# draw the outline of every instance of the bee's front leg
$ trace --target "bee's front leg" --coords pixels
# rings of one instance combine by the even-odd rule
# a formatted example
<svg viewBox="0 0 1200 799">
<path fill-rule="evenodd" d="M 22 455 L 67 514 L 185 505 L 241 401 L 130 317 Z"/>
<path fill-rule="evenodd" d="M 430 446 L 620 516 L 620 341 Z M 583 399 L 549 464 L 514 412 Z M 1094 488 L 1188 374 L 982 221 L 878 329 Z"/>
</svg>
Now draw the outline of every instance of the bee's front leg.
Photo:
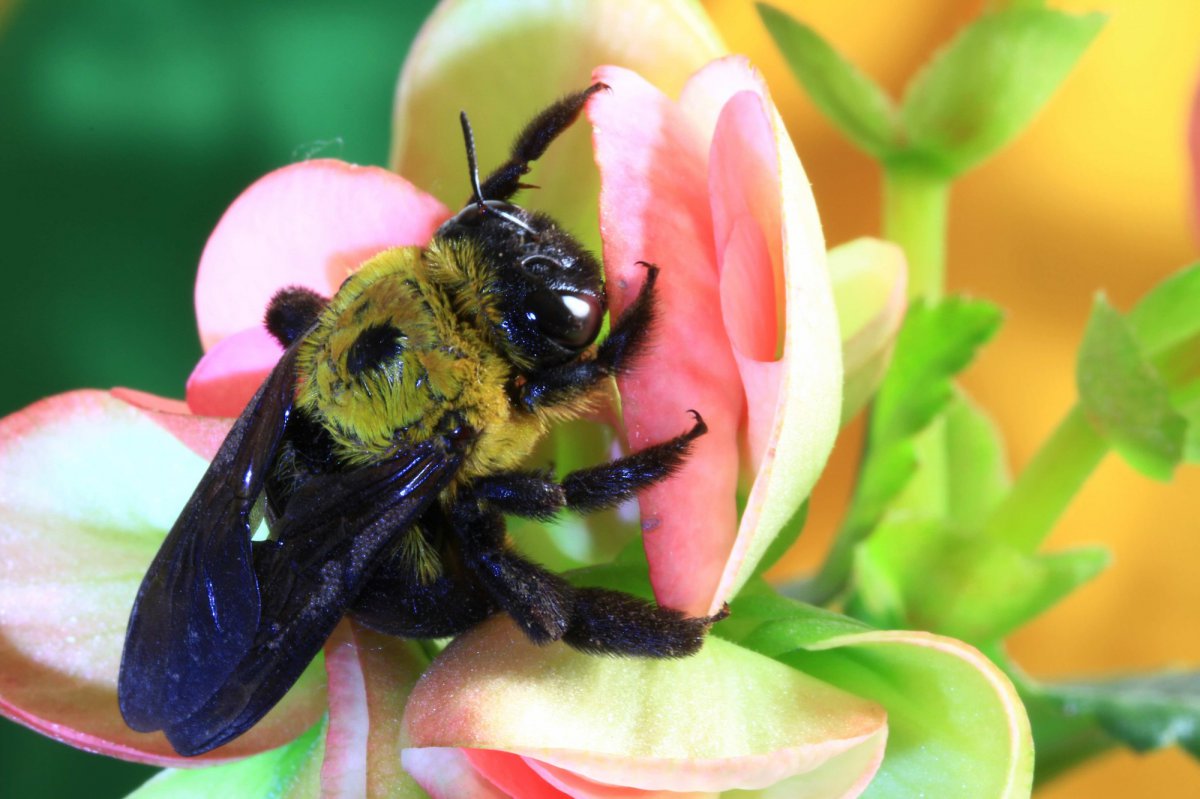
<svg viewBox="0 0 1200 799">
<path fill-rule="evenodd" d="M 591 392 L 602 380 L 628 372 L 646 346 L 655 315 L 655 286 L 659 272 L 659 267 L 641 261 L 646 268 L 646 277 L 635 299 L 623 312 L 613 325 L 608 336 L 596 351 L 595 357 L 573 361 L 533 373 L 516 391 L 515 402 L 529 412 L 541 407 L 551 407 L 568 403 Z"/>
</svg>

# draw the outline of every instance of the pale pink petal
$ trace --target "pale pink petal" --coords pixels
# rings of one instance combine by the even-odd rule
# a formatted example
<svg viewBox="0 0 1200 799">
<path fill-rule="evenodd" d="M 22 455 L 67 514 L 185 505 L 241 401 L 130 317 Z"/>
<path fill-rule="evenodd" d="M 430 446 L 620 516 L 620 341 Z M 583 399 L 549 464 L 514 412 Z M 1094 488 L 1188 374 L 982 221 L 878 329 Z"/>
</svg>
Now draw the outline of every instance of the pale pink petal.
<svg viewBox="0 0 1200 799">
<path fill-rule="evenodd" d="M 497 616 L 456 639 L 428 670 L 412 692 L 405 714 L 406 737 L 411 748 L 456 747 L 503 750 L 568 772 L 595 783 L 625 786 L 643 791 L 711 792 L 763 788 L 808 772 L 824 785 L 838 788 L 812 796 L 840 796 L 874 770 L 887 735 L 883 709 L 759 654 L 711 637 L 698 655 L 676 660 L 595 658 L 558 643 L 540 647 L 532 644 L 506 616 Z M 841 779 L 834 781 L 824 767 L 832 764 Z M 871 754 L 862 757 L 852 754 L 864 748 Z"/>
<path fill-rule="evenodd" d="M 449 748 L 429 747 L 403 750 L 401 760 L 403 767 L 433 799 L 512 799 L 509 795 L 499 789 L 474 769 L 461 748 Z"/>
<path fill-rule="evenodd" d="M 416 795 L 416 786 L 411 777 L 403 772 L 400 763 L 402 716 L 409 692 L 428 662 L 415 642 L 377 633 L 347 619 L 335 631 L 324 649 L 329 681 L 330 707 L 325 759 L 322 769 L 322 785 L 325 796 L 364 797 L 375 798 Z"/>
<path fill-rule="evenodd" d="M 566 795 L 549 784 L 536 772 L 524 758 L 507 752 L 485 749 L 474 749 L 469 748 L 461 750 L 477 772 L 507 795 L 524 799 L 570 799 Z"/>
<path fill-rule="evenodd" d="M 234 417 L 239 416 L 282 354 L 283 348 L 260 323 L 220 340 L 203 356 L 189 377 L 186 388 L 187 406 L 196 415 Z"/>
<path fill-rule="evenodd" d="M 370 716 L 367 701 L 365 681 L 348 618 L 341 622 L 327 641 L 324 648 L 327 677 L 330 720 L 326 735 L 325 750 L 321 768 L 321 790 L 323 799 L 359 799 L 367 795 L 367 751 Z"/>
<path fill-rule="evenodd" d="M 707 142 L 695 137 L 687 120 L 670 99 L 630 71 L 606 66 L 594 74 L 613 89 L 596 95 L 589 105 L 596 159 L 601 175 L 600 215 L 609 295 L 614 315 L 627 306 L 643 283 L 645 269 L 635 263 L 643 259 L 661 267 L 658 286 L 659 312 L 649 349 L 633 373 L 619 380 L 624 421 L 634 451 L 685 432 L 690 425 L 689 408 L 701 413 L 710 432 L 697 441 L 685 466 L 671 479 L 642 493 L 639 499 L 651 579 L 659 602 L 691 613 L 707 612 L 736 531 L 737 432 L 744 410 L 736 365 L 720 322 L 720 303 L 707 192 Z"/>
<path fill-rule="evenodd" d="M 88 750 L 158 764 L 196 763 L 176 756 L 161 734 L 137 734 L 126 728 L 117 708 L 116 679 L 126 624 L 135 593 L 149 562 L 206 468 L 208 462 L 187 449 L 154 415 L 162 413 L 131 405 L 103 391 L 79 391 L 47 399 L 0 421 L 0 713 L 50 736 Z M 216 760 L 247 755 L 283 744 L 314 724 L 324 707 L 323 679 L 310 669 L 291 693 L 253 731 L 205 757 Z M 178 414 L 174 424 L 209 423 Z"/>
<path fill-rule="evenodd" d="M 208 349 L 227 336 L 260 323 L 270 298 L 281 288 L 293 285 L 304 286 L 331 297 L 345 277 L 370 257 L 393 246 L 424 245 L 449 213 L 439 202 L 400 177 L 381 168 L 357 166 L 334 160 L 314 160 L 283 167 L 258 180 L 235 200 L 217 225 L 202 254 L 195 292 L 196 312 L 203 346 Z"/>
<path fill-rule="evenodd" d="M 735 594 L 753 572 L 766 549 L 798 510 L 823 468 L 840 425 L 842 377 L 841 344 L 819 220 L 808 181 L 760 75 L 742 57 L 729 57 L 709 65 L 690 80 L 681 101 L 697 125 L 706 129 L 723 93 L 730 92 L 713 122 L 707 187 L 712 205 L 714 240 L 721 271 L 722 317 L 731 339 L 747 404 L 746 443 L 755 480 L 718 587 L 708 609 L 712 613 Z"/>
<path fill-rule="evenodd" d="M 230 418 L 221 418 L 193 415 L 185 402 L 158 397 L 148 393 L 126 388 L 115 388 L 110 391 L 111 395 L 124 402 L 145 412 L 147 417 L 166 430 L 187 447 L 206 461 L 211 460 L 223 442 L 234 421 Z"/>
</svg>

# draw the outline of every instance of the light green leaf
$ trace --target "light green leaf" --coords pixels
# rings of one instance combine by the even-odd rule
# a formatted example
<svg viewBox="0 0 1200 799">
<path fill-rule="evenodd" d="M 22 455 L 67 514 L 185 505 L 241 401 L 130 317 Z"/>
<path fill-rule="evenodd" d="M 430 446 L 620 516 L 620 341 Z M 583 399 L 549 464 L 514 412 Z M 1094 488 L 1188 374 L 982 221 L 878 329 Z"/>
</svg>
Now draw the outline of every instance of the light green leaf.
<svg viewBox="0 0 1200 799">
<path fill-rule="evenodd" d="M 1088 548 L 1046 555 L 1031 555 L 1003 542 L 948 527 L 938 521 L 906 518 L 885 521 L 861 547 L 856 560 L 855 580 L 860 608 L 872 622 L 934 631 L 980 645 L 989 645 L 1047 609 L 1106 567 L 1110 557 L 1104 549 Z"/>
<path fill-rule="evenodd" d="M 837 308 L 842 345 L 844 380 L 841 419 L 844 426 L 871 399 L 882 381 L 890 360 L 894 343 L 905 314 L 907 273 L 903 251 L 896 245 L 878 239 L 860 238 L 833 248 L 828 253 L 828 266 Z"/>
<path fill-rule="evenodd" d="M 1011 479 L 1002 440 L 991 418 L 960 390 L 945 413 L 945 438 L 947 454 L 946 470 L 949 507 L 949 520 L 956 526 L 966 529 L 978 529 L 1011 486 Z"/>
<path fill-rule="evenodd" d="M 1145 354 L 1151 358 L 1183 341 L 1194 338 L 1200 331 L 1200 262 L 1187 267 L 1173 274 L 1156 285 L 1136 305 L 1128 314 L 1128 321 Z"/>
<path fill-rule="evenodd" d="M 919 796 L 931 799 L 959 799 L 966 796 L 1011 799 L 1030 796 L 1033 768 L 1033 750 L 1028 717 L 1009 679 L 979 651 L 957 641 L 926 633 L 870 631 L 834 637 L 782 656 L 780 660 L 856 695 L 868 697 L 883 705 L 888 713 L 889 737 L 886 755 L 878 773 L 862 796 L 871 799 L 908 799 Z"/>
<path fill-rule="evenodd" d="M 1167 480 L 1182 457 L 1187 424 L 1172 406 L 1168 389 L 1159 374 L 1143 355 L 1131 325 L 1100 295 L 1094 306 L 1078 356 L 1077 381 L 1081 404 L 1089 421 L 1131 465 L 1149 476 Z"/>
<path fill-rule="evenodd" d="M 224 799 L 258 799 L 262 797 L 273 797 L 277 799 L 316 799 L 321 796 L 320 774 L 325 741 L 326 722 L 322 721 L 289 744 L 245 759 L 208 767 L 191 769 L 168 769 L 161 772 L 130 795 L 127 799 L 210 799 L 215 796 Z"/>
<path fill-rule="evenodd" d="M 1047 102 L 1104 24 L 1103 14 L 1074 15 L 1043 8 L 1016 8 L 983 15 L 963 30 L 917 74 L 907 88 L 900 113 L 912 153 L 937 166 L 948 176 L 963 172 L 987 158 L 1018 135 Z"/>
<path fill-rule="evenodd" d="M 869 780 L 881 757 L 887 726 L 882 708 L 761 655 L 712 637 L 698 654 L 683 659 L 603 658 L 582 654 L 561 643 L 534 646 L 508 617 L 496 616 L 457 639 L 433 664 L 412 692 L 404 717 L 409 739 L 403 762 L 414 773 L 448 746 L 505 753 L 572 778 L 637 789 L 714 792 L 738 788 L 761 789 L 799 774 L 804 796 L 839 798 Z"/>
<path fill-rule="evenodd" d="M 900 145 L 902 138 L 894 103 L 882 89 L 852 63 L 843 57 L 811 28 L 783 11 L 767 4 L 759 3 L 758 10 L 764 24 L 774 39 L 794 75 L 803 85 L 818 108 L 853 142 L 878 160 L 883 160 Z"/>
</svg>

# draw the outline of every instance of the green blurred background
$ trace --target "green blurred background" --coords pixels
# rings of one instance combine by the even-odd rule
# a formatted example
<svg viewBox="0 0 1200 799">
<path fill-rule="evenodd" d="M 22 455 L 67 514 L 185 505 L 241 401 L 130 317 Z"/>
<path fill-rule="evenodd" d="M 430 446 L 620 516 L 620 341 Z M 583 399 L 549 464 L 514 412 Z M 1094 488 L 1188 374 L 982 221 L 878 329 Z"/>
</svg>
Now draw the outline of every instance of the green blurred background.
<svg viewBox="0 0 1200 799">
<path fill-rule="evenodd" d="M 0 236 L 4 290 L 0 297 L 4 371 L 0 381 L 0 416 L 43 397 L 75 388 L 125 385 L 177 398 L 200 352 L 192 308 L 192 281 L 204 241 L 229 202 L 254 179 L 280 165 L 318 155 L 383 165 L 387 155 L 391 98 L 400 64 L 433 0 L 355 0 L 343 3 L 212 0 L 0 0 Z M 155 770 L 81 753 L 0 719 L 0 797 L 121 797 Z"/>
</svg>

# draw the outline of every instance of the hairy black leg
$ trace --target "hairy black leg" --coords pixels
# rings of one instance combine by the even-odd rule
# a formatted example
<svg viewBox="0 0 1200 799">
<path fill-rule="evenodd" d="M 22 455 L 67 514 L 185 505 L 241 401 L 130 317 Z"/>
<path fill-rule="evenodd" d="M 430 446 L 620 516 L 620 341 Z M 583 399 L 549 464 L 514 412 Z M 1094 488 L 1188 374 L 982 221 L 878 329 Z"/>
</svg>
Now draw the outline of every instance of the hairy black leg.
<svg viewBox="0 0 1200 799">
<path fill-rule="evenodd" d="M 588 393 L 603 379 L 629 371 L 647 342 L 655 316 L 654 288 L 659 272 L 659 267 L 640 261 L 647 268 L 646 277 L 638 294 L 613 325 L 608 336 L 598 349 L 595 358 L 574 361 L 534 373 L 518 391 L 517 399 L 529 411 L 541 406 L 552 406 Z"/>
<path fill-rule="evenodd" d="M 264 323 L 270 334 L 286 348 L 315 323 L 329 301 L 310 289 L 293 285 L 279 290 L 272 298 L 265 313 Z"/>
<path fill-rule="evenodd" d="M 666 608 L 628 594 L 599 588 L 576 588 L 570 622 L 562 641 L 574 648 L 592 654 L 611 654 L 659 658 L 688 656 L 699 651 L 710 625 L 728 614 L 725 610 L 713 617 L 689 617 L 677 610 Z"/>
<path fill-rule="evenodd" d="M 504 472 L 477 479 L 472 486 L 474 494 L 494 509 L 503 513 L 541 520 L 548 519 L 563 508 L 581 512 L 591 512 L 613 507 L 632 497 L 639 491 L 668 477 L 682 465 L 692 441 L 707 432 L 707 427 L 698 413 L 692 411 L 695 421 L 692 429 L 667 441 L 651 446 L 631 455 L 600 465 L 571 472 L 558 484 L 545 472 Z"/>
<path fill-rule="evenodd" d="M 371 628 L 389 635 L 417 638 L 436 638 L 457 635 L 484 620 L 497 610 L 496 603 L 477 582 L 444 575 L 427 584 L 414 580 L 411 574 L 388 573 L 375 575 L 361 593 L 350 611 L 354 618 Z"/>
<path fill-rule="evenodd" d="M 530 639 L 538 644 L 560 639 L 567 628 L 573 590 L 565 580 L 522 557 L 507 547 L 503 517 L 499 511 L 489 507 L 468 488 L 461 491 L 449 514 L 450 526 L 460 545 L 460 552 L 465 565 L 496 602 L 499 608 L 509 613 Z"/>
<path fill-rule="evenodd" d="M 597 83 L 584 90 L 563 98 L 541 112 L 523 129 L 514 142 L 509 159 L 488 176 L 482 183 L 481 190 L 483 198 L 487 200 L 507 200 L 524 186 L 519 179 L 529 172 L 529 164 L 542 156 L 550 144 L 568 127 L 575 121 L 589 98 L 599 90 L 608 88 L 605 84 Z"/>
</svg>

